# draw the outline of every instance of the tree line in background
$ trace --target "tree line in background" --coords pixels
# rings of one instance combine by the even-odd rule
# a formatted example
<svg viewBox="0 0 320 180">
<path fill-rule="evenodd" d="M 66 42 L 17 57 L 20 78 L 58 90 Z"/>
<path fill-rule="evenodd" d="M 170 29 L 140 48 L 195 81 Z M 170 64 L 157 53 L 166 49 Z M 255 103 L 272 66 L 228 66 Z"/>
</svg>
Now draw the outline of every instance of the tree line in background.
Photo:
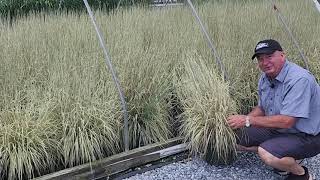
<svg viewBox="0 0 320 180">
<path fill-rule="evenodd" d="M 85 6 L 82 0 L 0 0 L 0 13 L 2 17 L 9 18 L 14 18 L 18 16 L 28 15 L 30 12 L 53 11 L 80 11 L 85 10 Z M 92 8 L 97 9 L 103 9 L 108 11 L 113 9 L 119 6 L 128 6 L 136 4 L 148 4 L 154 0 L 88 0 L 88 2 Z"/>
<path fill-rule="evenodd" d="M 18 17 L 25 16 L 31 13 L 48 12 L 80 12 L 86 9 L 83 0 L 0 0 L 0 17 L 3 19 L 9 19 L 10 25 L 14 19 Z M 92 9 L 99 10 L 103 10 L 107 12 L 116 8 L 121 7 L 128 7 L 134 5 L 138 5 L 142 6 L 154 3 L 162 3 L 166 4 L 167 3 L 174 2 L 181 3 L 186 0 L 87 0 Z M 197 4 L 202 3 L 209 0 L 193 0 L 193 2 Z M 214 0 L 217 2 L 223 2 L 227 0 Z M 246 0 L 240 0 L 243 1 L 248 1 Z"/>
</svg>

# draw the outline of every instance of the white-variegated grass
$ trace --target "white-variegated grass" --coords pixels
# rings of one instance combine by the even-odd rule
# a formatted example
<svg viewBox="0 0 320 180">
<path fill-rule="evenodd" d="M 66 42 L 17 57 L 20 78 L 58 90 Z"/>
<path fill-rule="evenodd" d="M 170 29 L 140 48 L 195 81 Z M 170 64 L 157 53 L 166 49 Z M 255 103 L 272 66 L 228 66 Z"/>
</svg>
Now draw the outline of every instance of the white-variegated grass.
<svg viewBox="0 0 320 180">
<path fill-rule="evenodd" d="M 177 72 L 177 77 L 175 82 L 178 99 L 180 100 L 183 110 L 182 117 L 181 133 L 185 138 L 186 142 L 189 142 L 189 147 L 193 154 L 198 154 L 207 160 L 210 164 L 219 163 L 227 164 L 236 157 L 236 143 L 235 136 L 232 129 L 227 126 L 226 122 L 227 116 L 234 114 L 237 112 L 236 104 L 230 95 L 228 84 L 222 80 L 220 75 L 215 70 L 212 66 L 206 65 L 204 60 L 200 56 L 195 53 L 194 55 L 187 55 L 182 65 Z"/>
</svg>

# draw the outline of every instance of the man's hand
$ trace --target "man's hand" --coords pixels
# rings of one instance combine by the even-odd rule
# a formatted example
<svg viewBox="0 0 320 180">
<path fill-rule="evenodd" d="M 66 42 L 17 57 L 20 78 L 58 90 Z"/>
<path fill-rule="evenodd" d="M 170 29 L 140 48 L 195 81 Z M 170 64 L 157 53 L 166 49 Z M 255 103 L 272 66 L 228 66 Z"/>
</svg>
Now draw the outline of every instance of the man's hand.
<svg viewBox="0 0 320 180">
<path fill-rule="evenodd" d="M 241 128 L 245 126 L 245 123 L 246 119 L 245 121 L 246 116 L 244 115 L 231 115 L 233 116 L 229 116 L 227 119 L 227 123 L 232 129 L 236 129 Z"/>
</svg>

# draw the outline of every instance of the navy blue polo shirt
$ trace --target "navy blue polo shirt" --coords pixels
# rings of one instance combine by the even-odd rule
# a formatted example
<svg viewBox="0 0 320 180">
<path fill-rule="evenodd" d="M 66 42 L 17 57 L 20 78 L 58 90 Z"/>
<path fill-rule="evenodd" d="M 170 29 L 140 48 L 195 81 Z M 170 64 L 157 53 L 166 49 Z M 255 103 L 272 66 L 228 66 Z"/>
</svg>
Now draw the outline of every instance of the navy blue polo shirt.
<svg viewBox="0 0 320 180">
<path fill-rule="evenodd" d="M 261 75 L 258 86 L 259 101 L 258 104 L 264 111 L 266 116 L 275 115 L 285 115 L 297 118 L 296 119 L 296 123 L 291 129 L 279 129 L 278 131 L 282 132 L 293 133 L 304 132 L 309 134 L 316 135 L 320 132 L 320 87 L 313 76 L 310 72 L 295 64 L 286 60 L 286 61 L 280 72 L 276 78 L 272 80 L 268 79 L 265 73 Z"/>
</svg>

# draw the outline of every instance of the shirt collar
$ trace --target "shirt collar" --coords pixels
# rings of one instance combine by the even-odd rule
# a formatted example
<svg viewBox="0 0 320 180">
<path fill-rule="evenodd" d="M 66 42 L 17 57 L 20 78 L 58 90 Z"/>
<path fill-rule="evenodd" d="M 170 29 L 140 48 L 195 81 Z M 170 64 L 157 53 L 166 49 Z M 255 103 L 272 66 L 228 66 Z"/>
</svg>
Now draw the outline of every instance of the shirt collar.
<svg viewBox="0 0 320 180">
<path fill-rule="evenodd" d="M 281 82 L 284 82 L 286 74 L 287 74 L 288 70 L 288 61 L 286 60 L 280 72 L 275 79 Z"/>
</svg>

